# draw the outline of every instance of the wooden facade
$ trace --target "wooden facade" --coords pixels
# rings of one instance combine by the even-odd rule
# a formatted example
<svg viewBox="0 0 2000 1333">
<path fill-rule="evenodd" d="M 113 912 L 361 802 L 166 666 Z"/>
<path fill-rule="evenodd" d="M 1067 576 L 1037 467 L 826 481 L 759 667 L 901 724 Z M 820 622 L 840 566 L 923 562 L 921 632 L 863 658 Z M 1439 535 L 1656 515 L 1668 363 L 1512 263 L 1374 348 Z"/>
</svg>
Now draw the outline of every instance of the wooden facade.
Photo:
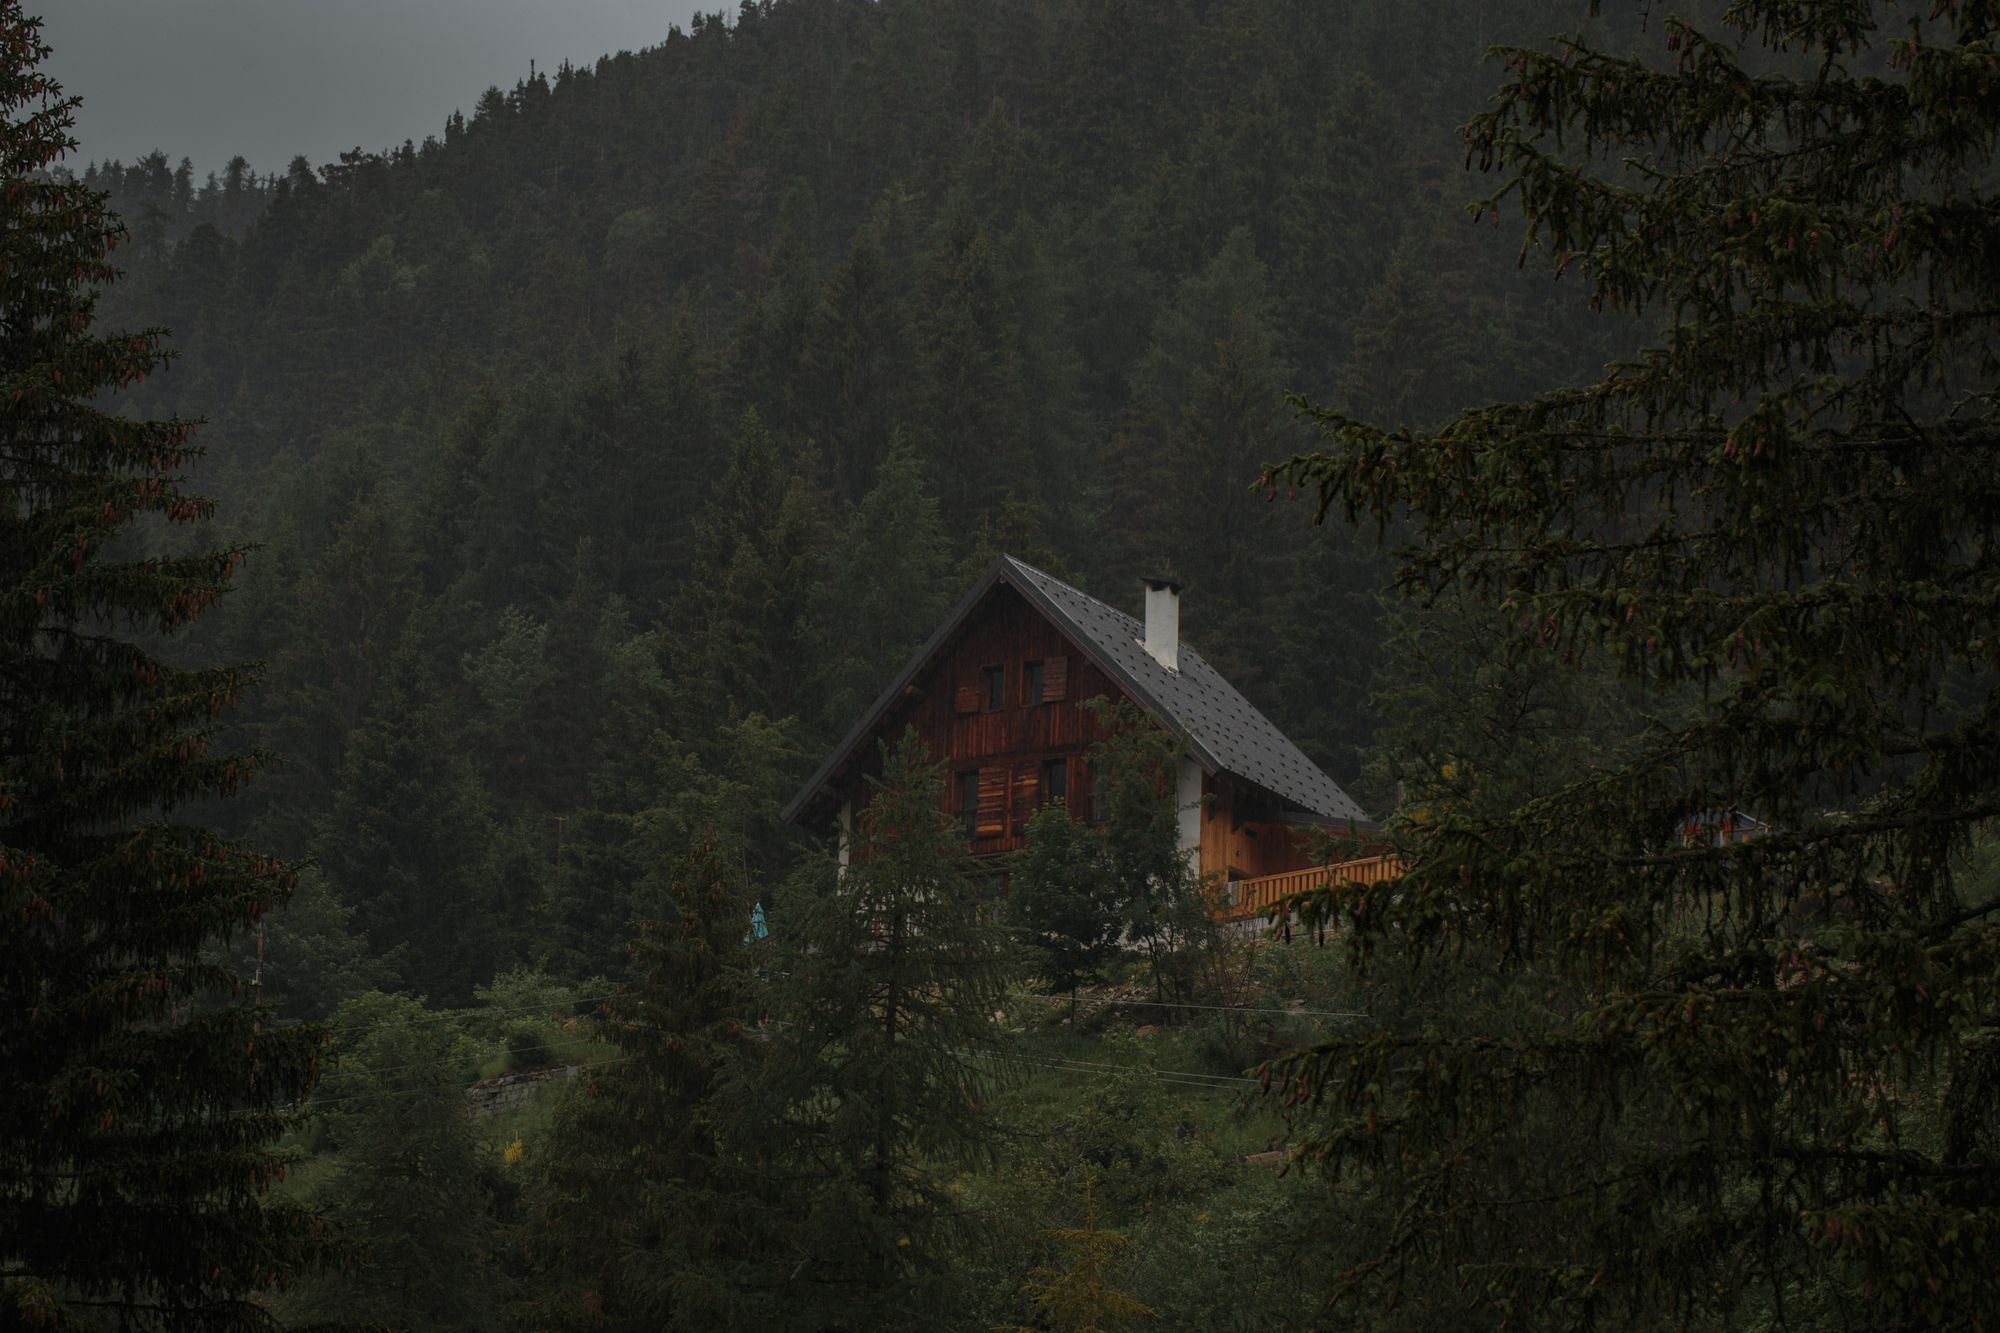
<svg viewBox="0 0 2000 1333">
<path fill-rule="evenodd" d="M 1043 804 L 1061 798 L 1078 818 L 1093 818 L 1087 751 L 1104 733 L 1084 703 L 1094 699 L 1121 700 L 1128 693 L 1076 642 L 1014 588 L 1001 582 L 930 657 L 836 769 L 824 798 L 851 818 L 866 806 L 869 774 L 880 771 L 879 739 L 897 737 L 912 726 L 946 768 L 945 808 L 966 825 L 974 854 L 992 855 L 1020 848 L 1028 821 Z M 1304 846 L 1307 827 L 1282 817 L 1274 801 L 1227 773 L 1205 773 L 1189 762 L 1183 790 L 1199 782 L 1199 836 L 1183 840 L 1198 855 L 1200 871 L 1222 882 L 1306 869 L 1315 863 Z"/>
<path fill-rule="evenodd" d="M 1083 754 L 1103 733 L 1082 705 L 1088 698 L 1120 696 L 1117 686 L 1011 587 L 997 587 L 987 604 L 901 692 L 836 783 L 836 797 L 854 813 L 866 806 L 869 775 L 880 771 L 879 738 L 893 739 L 912 726 L 947 769 L 945 807 L 966 823 L 974 852 L 990 854 L 1019 848 L 1026 823 L 1056 785 L 1077 813 L 1088 817 L 1089 780 Z M 1031 700 L 1031 676 L 1039 674 L 1040 698 Z"/>
</svg>

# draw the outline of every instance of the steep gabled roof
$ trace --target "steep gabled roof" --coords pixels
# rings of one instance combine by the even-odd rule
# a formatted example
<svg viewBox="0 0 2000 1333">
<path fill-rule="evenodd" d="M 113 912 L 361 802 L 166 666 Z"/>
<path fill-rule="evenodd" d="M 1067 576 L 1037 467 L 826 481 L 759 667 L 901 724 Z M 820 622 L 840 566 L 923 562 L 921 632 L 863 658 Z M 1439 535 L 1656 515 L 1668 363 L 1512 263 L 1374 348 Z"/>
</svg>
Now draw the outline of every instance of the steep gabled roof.
<svg viewBox="0 0 2000 1333">
<path fill-rule="evenodd" d="M 1143 647 L 1143 625 L 1132 617 L 1011 556 L 998 558 L 787 806 L 783 818 L 795 822 L 855 753 L 909 684 L 926 667 L 998 583 L 1010 585 L 1067 635 L 1072 643 L 1187 746 L 1190 754 L 1210 773 L 1225 772 L 1248 781 L 1303 814 L 1336 823 L 1373 824 L 1356 803 L 1198 654 L 1183 642 L 1178 653 L 1179 670 L 1169 671 Z"/>
</svg>

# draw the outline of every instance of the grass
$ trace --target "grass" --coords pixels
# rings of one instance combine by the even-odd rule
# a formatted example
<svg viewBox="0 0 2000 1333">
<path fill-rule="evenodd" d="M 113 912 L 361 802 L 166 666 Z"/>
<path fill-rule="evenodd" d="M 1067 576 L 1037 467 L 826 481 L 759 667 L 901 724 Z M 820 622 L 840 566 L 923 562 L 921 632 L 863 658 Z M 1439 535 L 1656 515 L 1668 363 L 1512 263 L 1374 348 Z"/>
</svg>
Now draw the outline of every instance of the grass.
<svg viewBox="0 0 2000 1333">
<path fill-rule="evenodd" d="M 1068 998 L 1015 997 L 1005 1012 L 1019 1029 L 1011 1074 L 993 1095 L 999 1145 L 993 1158 L 963 1179 L 964 1195 L 986 1227 L 977 1266 L 987 1308 L 1009 1324 L 1031 1321 L 1022 1285 L 1031 1273 L 1061 1266 L 1072 1251 L 1055 1233 L 1085 1224 L 1087 1187 L 1094 1225 L 1126 1237 L 1114 1283 L 1160 1313 L 1157 1327 L 1243 1329 L 1311 1323 L 1323 1296 L 1316 1281 L 1284 1257 L 1302 1218 L 1324 1203 L 1325 1187 L 1316 1178 L 1243 1159 L 1284 1145 L 1291 1135 L 1282 1109 L 1256 1082 L 1235 1082 L 1263 1055 L 1324 1033 L 1343 1020 L 1319 1016 L 1343 1010 L 1340 979 L 1321 950 L 1263 942 L 1245 970 L 1252 980 L 1229 1000 L 1240 1009 L 1153 1010 L 1128 1001 L 1151 994 L 1129 975 L 1079 995 L 1079 1022 L 1068 1023 Z"/>
</svg>

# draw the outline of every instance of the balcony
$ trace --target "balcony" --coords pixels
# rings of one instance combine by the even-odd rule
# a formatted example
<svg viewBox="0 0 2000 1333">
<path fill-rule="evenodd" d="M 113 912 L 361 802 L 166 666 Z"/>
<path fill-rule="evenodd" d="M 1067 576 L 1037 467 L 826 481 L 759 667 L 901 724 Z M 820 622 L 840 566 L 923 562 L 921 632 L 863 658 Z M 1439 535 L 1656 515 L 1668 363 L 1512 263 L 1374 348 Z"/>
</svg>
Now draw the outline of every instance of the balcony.
<svg viewBox="0 0 2000 1333">
<path fill-rule="evenodd" d="M 1223 887 L 1223 901 L 1218 914 L 1222 920 L 1247 920 L 1259 918 L 1274 904 L 1291 895 L 1336 881 L 1372 884 L 1399 877 L 1406 867 L 1394 853 L 1382 854 L 1344 862 L 1236 880 Z"/>
</svg>

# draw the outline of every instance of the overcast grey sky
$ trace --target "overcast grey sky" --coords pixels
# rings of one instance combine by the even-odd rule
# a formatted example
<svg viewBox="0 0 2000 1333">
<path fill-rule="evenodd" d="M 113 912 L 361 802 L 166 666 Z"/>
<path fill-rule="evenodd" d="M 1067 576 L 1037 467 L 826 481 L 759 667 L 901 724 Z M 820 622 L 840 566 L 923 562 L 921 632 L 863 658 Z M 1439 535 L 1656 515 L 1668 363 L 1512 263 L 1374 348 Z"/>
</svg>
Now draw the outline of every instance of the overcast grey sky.
<svg viewBox="0 0 2000 1333">
<path fill-rule="evenodd" d="M 198 177 L 240 152 L 261 172 L 280 170 L 299 152 L 318 165 L 357 145 L 372 151 L 437 134 L 453 108 L 468 111 L 488 86 L 511 87 L 530 67 L 552 69 L 564 58 L 581 65 L 609 52 L 655 45 L 698 10 L 724 8 L 723 0 L 404 0 L 40 0 L 44 38 L 56 49 L 47 68 L 83 104 L 76 121 L 82 160 L 137 157 L 155 148 L 194 160 Z"/>
</svg>

